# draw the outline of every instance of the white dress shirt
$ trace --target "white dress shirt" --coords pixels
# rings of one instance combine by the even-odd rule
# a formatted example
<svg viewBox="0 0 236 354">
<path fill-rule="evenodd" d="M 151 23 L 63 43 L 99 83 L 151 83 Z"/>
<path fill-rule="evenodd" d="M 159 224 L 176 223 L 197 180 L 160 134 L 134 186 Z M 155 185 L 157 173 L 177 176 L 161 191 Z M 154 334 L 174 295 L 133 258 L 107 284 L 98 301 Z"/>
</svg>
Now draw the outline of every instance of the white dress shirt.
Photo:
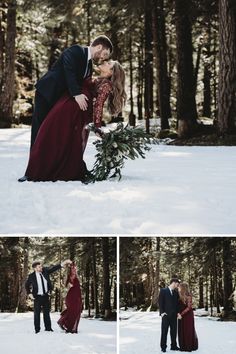
<svg viewBox="0 0 236 354">
<path fill-rule="evenodd" d="M 88 47 L 88 61 L 87 59 L 88 63 L 91 58 L 91 49 L 92 48 Z"/>
<path fill-rule="evenodd" d="M 168 287 L 170 291 L 171 295 L 173 295 L 173 290 L 169 287 Z"/>
<path fill-rule="evenodd" d="M 36 295 L 44 295 L 43 292 L 42 282 L 41 279 L 40 272 L 36 272 L 38 271 L 34 272 L 36 273 L 36 276 L 38 288 L 38 294 Z M 43 275 L 41 272 L 44 284 L 46 294 L 48 291 L 48 286 L 47 281 Z"/>
</svg>

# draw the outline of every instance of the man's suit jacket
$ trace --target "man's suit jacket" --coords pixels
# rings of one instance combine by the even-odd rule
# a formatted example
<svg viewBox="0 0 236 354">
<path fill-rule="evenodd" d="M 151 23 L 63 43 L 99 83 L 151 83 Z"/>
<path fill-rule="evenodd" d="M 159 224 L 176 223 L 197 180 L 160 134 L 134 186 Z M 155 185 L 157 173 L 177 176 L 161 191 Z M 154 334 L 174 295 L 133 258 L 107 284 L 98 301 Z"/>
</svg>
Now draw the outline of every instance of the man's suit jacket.
<svg viewBox="0 0 236 354">
<path fill-rule="evenodd" d="M 88 60 L 88 48 L 77 45 L 73 45 L 65 50 L 63 52 L 58 59 L 54 64 L 50 70 L 38 81 L 35 86 L 37 90 L 49 103 L 53 105 L 65 92 L 68 92 L 71 96 L 75 96 L 81 94 L 84 77 L 87 68 Z"/>
<path fill-rule="evenodd" d="M 170 290 L 167 286 L 167 288 L 163 288 L 160 290 L 159 299 L 159 303 L 160 315 L 163 313 L 167 313 L 165 314 L 170 315 L 177 314 L 179 311 L 179 296 L 178 292 L 174 290 L 173 293 L 173 295 L 172 296 Z"/>
<path fill-rule="evenodd" d="M 29 274 L 28 278 L 25 284 L 25 286 L 27 293 L 28 294 L 32 293 L 34 297 L 36 297 L 38 293 L 38 285 L 37 281 L 36 274 L 34 271 L 33 273 Z M 54 272 L 60 269 L 61 269 L 61 264 L 57 264 L 57 265 L 49 267 L 43 267 L 42 272 L 42 274 L 47 281 L 48 287 L 48 292 L 51 292 L 53 288 L 49 275 Z"/>
</svg>

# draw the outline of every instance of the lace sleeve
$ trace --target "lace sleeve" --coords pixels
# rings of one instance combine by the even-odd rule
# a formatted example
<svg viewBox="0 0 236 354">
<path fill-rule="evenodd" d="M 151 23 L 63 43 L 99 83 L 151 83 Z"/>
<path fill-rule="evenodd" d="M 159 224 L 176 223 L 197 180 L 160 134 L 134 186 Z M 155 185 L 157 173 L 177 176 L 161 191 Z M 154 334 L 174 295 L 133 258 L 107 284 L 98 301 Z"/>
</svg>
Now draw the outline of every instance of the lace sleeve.
<svg viewBox="0 0 236 354">
<path fill-rule="evenodd" d="M 108 82 L 106 82 L 99 87 L 96 99 L 94 103 L 93 110 L 93 121 L 96 127 L 99 128 L 101 127 L 102 117 L 103 107 L 106 100 L 108 96 L 112 89 L 111 84 Z"/>
<path fill-rule="evenodd" d="M 182 316 L 184 315 L 192 309 L 192 296 L 188 296 L 187 299 L 187 307 L 179 314 Z"/>
</svg>

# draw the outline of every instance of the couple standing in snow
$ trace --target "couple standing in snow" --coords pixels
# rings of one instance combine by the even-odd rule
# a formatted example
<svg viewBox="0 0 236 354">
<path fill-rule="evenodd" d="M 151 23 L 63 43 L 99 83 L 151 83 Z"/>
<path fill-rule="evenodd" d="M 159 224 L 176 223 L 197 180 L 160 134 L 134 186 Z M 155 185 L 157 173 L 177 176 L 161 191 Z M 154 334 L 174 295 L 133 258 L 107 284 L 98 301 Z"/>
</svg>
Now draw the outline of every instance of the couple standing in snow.
<svg viewBox="0 0 236 354">
<path fill-rule="evenodd" d="M 34 270 L 28 277 L 25 285 L 27 293 L 34 302 L 34 320 L 35 334 L 39 333 L 41 328 L 40 323 L 40 318 L 41 308 L 43 311 L 43 316 L 45 328 L 45 331 L 53 332 L 50 316 L 50 294 L 53 288 L 49 275 L 66 266 L 70 266 L 69 267 L 66 285 L 70 287 L 65 299 L 66 309 L 61 314 L 58 324 L 62 329 L 69 333 L 78 333 L 78 326 L 83 306 L 79 279 L 78 278 L 76 264 L 70 260 L 65 260 L 62 264 L 58 264 L 50 267 L 43 267 L 40 261 L 33 262 L 32 266 Z"/>
<path fill-rule="evenodd" d="M 89 181 L 91 177 L 83 158 L 88 139 L 89 131 L 86 126 L 93 121 L 96 133 L 100 138 L 104 135 L 101 130 L 103 108 L 105 101 L 108 101 L 108 109 L 112 115 L 120 114 L 126 98 L 125 87 L 125 75 L 124 70 L 118 61 L 110 60 L 113 48 L 111 41 L 108 37 L 101 35 L 94 39 L 89 47 L 74 45 L 64 51 L 48 72 L 37 82 L 36 88 L 34 114 L 32 119 L 31 146 L 29 160 L 25 175 L 18 180 L 19 182 L 30 181 L 54 181 L 61 180 L 65 181 L 78 180 L 85 182 Z M 93 62 L 97 64 L 99 75 L 96 79 L 92 79 Z"/>
<path fill-rule="evenodd" d="M 168 287 L 160 289 L 159 304 L 160 314 L 162 318 L 161 333 L 161 348 L 162 352 L 166 352 L 167 344 L 167 337 L 169 328 L 170 328 L 171 344 L 171 350 L 176 351 L 185 351 L 190 352 L 198 349 L 198 340 L 194 324 L 194 317 L 192 305 L 192 296 L 189 290 L 187 283 L 183 283 L 177 278 L 172 278 Z M 178 338 L 179 346 L 178 348 L 176 338 L 177 336 L 177 326 L 178 328 Z"/>
</svg>

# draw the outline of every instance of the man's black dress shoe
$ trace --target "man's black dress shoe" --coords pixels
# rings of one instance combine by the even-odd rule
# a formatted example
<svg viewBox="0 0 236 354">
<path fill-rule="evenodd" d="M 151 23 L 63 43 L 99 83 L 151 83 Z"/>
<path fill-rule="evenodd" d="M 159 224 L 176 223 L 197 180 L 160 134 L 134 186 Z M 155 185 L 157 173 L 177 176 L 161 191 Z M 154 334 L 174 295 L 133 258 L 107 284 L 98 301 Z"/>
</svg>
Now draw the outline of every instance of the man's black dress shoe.
<svg viewBox="0 0 236 354">
<path fill-rule="evenodd" d="M 40 330 L 35 330 L 35 332 L 36 334 L 40 332 Z"/>
<path fill-rule="evenodd" d="M 163 349 L 160 351 L 165 352 L 166 352 L 166 349 Z"/>
<path fill-rule="evenodd" d="M 45 331 L 49 331 L 54 332 L 53 329 L 45 329 Z"/>
<path fill-rule="evenodd" d="M 28 177 L 24 175 L 24 176 L 18 179 L 18 182 L 23 182 L 28 181 Z"/>
<path fill-rule="evenodd" d="M 171 350 L 176 351 L 180 351 L 180 348 L 178 347 L 171 347 Z"/>
</svg>

